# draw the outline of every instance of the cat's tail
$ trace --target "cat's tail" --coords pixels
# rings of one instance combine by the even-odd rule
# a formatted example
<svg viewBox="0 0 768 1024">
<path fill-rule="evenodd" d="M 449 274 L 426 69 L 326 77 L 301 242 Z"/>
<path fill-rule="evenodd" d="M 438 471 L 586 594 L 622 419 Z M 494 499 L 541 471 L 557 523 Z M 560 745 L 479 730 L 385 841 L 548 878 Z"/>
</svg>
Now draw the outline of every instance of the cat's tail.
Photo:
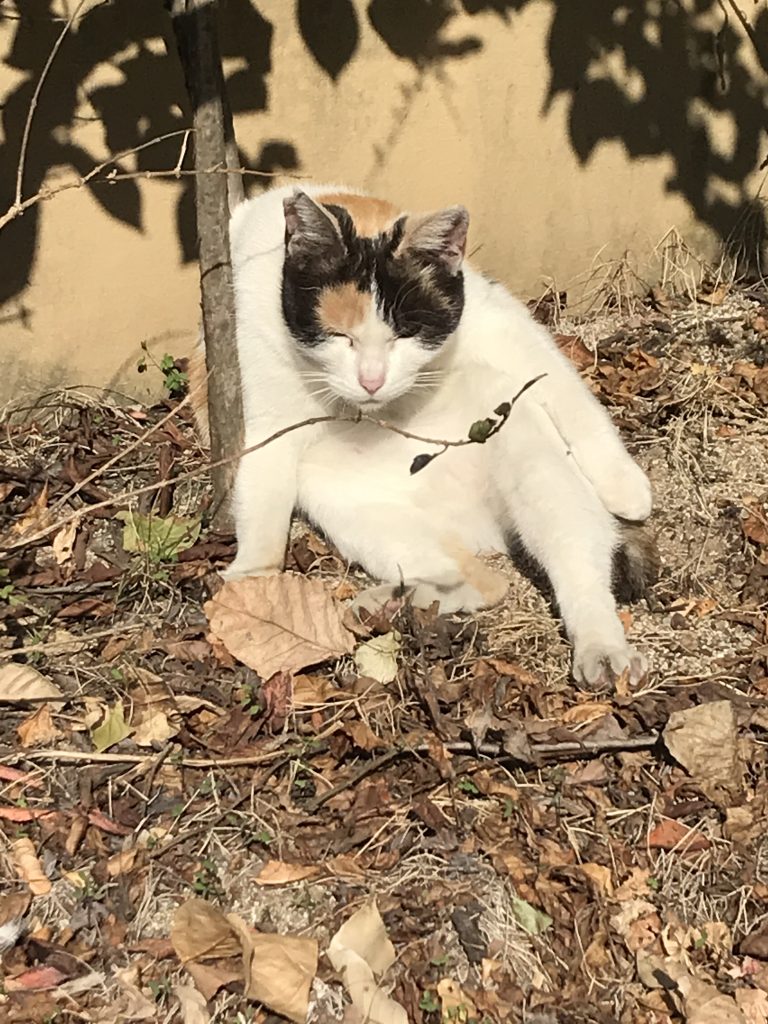
<svg viewBox="0 0 768 1024">
<path fill-rule="evenodd" d="M 619 521 L 620 525 L 620 536 L 619 545 L 614 552 L 612 589 L 617 600 L 623 603 L 630 603 L 639 600 L 648 588 L 657 580 L 660 567 L 660 557 L 655 536 L 647 525 Z"/>
</svg>

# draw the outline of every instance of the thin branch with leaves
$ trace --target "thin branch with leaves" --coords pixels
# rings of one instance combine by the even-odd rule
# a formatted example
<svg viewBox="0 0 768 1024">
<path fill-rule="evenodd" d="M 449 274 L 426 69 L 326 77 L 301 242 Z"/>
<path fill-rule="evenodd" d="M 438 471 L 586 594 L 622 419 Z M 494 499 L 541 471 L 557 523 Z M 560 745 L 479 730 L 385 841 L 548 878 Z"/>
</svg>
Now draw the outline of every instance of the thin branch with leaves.
<svg viewBox="0 0 768 1024">
<path fill-rule="evenodd" d="M 483 444 L 498 433 L 508 421 L 513 407 L 526 391 L 546 375 L 542 374 L 526 382 L 511 399 L 497 407 L 495 415 L 471 424 L 467 437 L 458 439 L 437 439 L 407 431 L 389 422 L 358 411 L 350 414 L 331 414 L 311 417 L 280 429 L 261 441 L 234 453 L 174 477 L 174 486 L 198 478 L 212 470 L 231 463 L 298 430 L 326 423 L 365 423 L 421 443 L 437 446 L 440 451 L 426 454 L 427 461 L 411 468 L 412 473 L 419 471 L 435 458 L 451 449 L 473 444 Z M 0 560 L 7 559 L 12 552 L 38 543 L 72 523 L 79 521 L 93 512 L 127 503 L 138 497 L 158 491 L 168 486 L 168 480 L 162 480 L 136 488 L 129 489 L 111 497 L 76 510 L 23 536 L 7 538 L 0 545 Z M 71 489 L 54 507 L 58 510 L 64 501 L 72 497 L 87 484 L 92 482 L 171 418 L 171 413 L 150 428 L 130 446 Z M 174 408 L 174 413 L 192 399 L 191 394 Z M 415 463 L 424 456 L 416 456 Z"/>
</svg>

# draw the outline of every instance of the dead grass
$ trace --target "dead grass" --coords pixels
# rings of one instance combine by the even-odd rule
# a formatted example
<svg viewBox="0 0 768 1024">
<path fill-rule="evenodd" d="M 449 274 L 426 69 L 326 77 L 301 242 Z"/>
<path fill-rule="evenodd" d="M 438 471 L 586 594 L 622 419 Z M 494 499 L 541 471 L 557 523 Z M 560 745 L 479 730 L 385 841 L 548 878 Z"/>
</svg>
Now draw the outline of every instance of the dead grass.
<svg viewBox="0 0 768 1024">
<path fill-rule="evenodd" d="M 494 560 L 511 581 L 505 605 L 466 621 L 406 615 L 395 623 L 403 635 L 402 672 L 391 686 L 360 679 L 350 658 L 309 673 L 307 687 L 338 686 L 331 696 L 287 707 L 282 717 L 266 707 L 262 680 L 209 647 L 201 606 L 233 549 L 231 538 L 204 535 L 193 556 L 165 565 L 125 551 L 114 518 L 88 518 L 89 494 L 77 496 L 85 539 L 76 564 L 60 566 L 49 544 L 40 544 L 7 558 L 12 601 L 0 601 L 0 655 L 30 663 L 63 688 L 70 701 L 54 718 L 62 734 L 55 744 L 82 754 L 82 763 L 37 764 L 15 731 L 34 709 L 12 705 L 0 726 L 0 763 L 32 770 L 39 789 L 3 782 L 0 806 L 53 809 L 52 818 L 0 826 L 3 892 L 17 891 L 10 846 L 21 829 L 34 838 L 54 888 L 34 901 L 30 930 L 87 962 L 102 980 L 77 1005 L 94 1008 L 116 999 L 115 969 L 139 964 L 143 981 L 172 986 L 183 974 L 176 961 L 141 946 L 167 937 L 178 903 L 199 894 L 266 931 L 314 936 L 323 948 L 340 922 L 375 895 L 399 957 L 389 982 L 414 1021 L 437 1022 L 427 997 L 446 976 L 476 994 L 486 1020 L 647 1021 L 631 943 L 611 922 L 625 906 L 613 893 L 638 869 L 653 880 L 639 891 L 656 909 L 648 934 L 659 943 L 659 929 L 723 921 L 736 943 L 768 919 L 768 839 L 739 843 L 727 835 L 725 816 L 662 751 L 607 754 L 593 760 L 524 764 L 450 752 L 451 743 L 467 739 L 470 716 L 488 708 L 498 723 L 523 729 L 531 741 L 633 736 L 661 728 L 673 711 L 725 696 L 737 707 L 741 740 L 752 753 L 750 785 L 756 808 L 764 798 L 765 728 L 750 717 L 768 694 L 765 649 L 765 548 L 744 534 L 750 501 L 768 496 L 766 400 L 733 365 L 762 366 L 768 358 L 768 331 L 754 327 L 768 293 L 736 292 L 716 306 L 678 301 L 664 313 L 628 300 L 634 272 L 625 264 L 600 268 L 611 284 L 587 321 L 559 318 L 559 331 L 578 335 L 596 358 L 586 377 L 610 407 L 654 485 L 663 573 L 647 600 L 632 609 L 632 640 L 649 655 L 654 671 L 638 692 L 599 696 L 579 692 L 568 678 L 569 650 L 543 597 L 503 559 Z M 50 504 L 82 476 L 162 416 L 72 390 L 6 416 L 0 450 L 4 481 L 13 481 L 0 531 L 30 511 L 47 478 Z M 181 732 L 142 751 L 144 765 L 92 761 L 86 715 L 122 700 L 130 720 L 144 687 L 154 687 L 175 705 Z M 109 494 L 158 478 L 158 448 L 172 450 L 174 476 L 198 465 L 202 455 L 182 414 L 171 432 L 159 433 L 93 482 Z M 292 533 L 292 565 L 347 596 L 365 581 L 299 523 Z M 648 837 L 666 815 L 702 832 L 711 846 L 693 855 L 653 847 Z M 309 1021 L 342 1021 L 345 999 L 338 980 L 324 963 L 313 987 Z M 268 860 L 320 866 L 318 877 L 288 886 L 261 886 L 258 875 Z M 669 275 L 701 281 L 692 256 L 672 234 L 662 244 Z M 453 915 L 475 905 L 486 966 L 472 961 Z M 183 769 L 178 761 L 271 752 L 275 760 L 225 769 Z M 174 489 L 173 513 L 185 516 L 206 507 L 204 479 Z M 223 991 L 211 1009 L 215 1022 L 247 1021 L 242 997 Z M 421 744 L 419 753 L 367 773 L 372 758 L 399 744 Z M 95 808 L 120 826 L 121 835 L 90 823 L 75 843 L 72 823 Z M 541 937 L 521 926 L 520 901 L 553 919 Z M 126 875 L 109 876 L 104 865 L 118 852 L 138 846 L 141 852 Z M 368 752 L 351 740 L 352 725 L 364 725 L 382 741 Z M 178 1020 L 173 999 L 160 994 L 156 1021 Z M 6 957 L 6 969 L 30 962 L 28 944 Z M 607 870 L 608 889 L 590 881 L 590 866 Z M 708 968 L 722 981 L 735 959 Z M 316 809 L 314 799 L 341 783 L 340 791 Z M 129 737 L 116 750 L 138 752 Z M 139 510 L 158 511 L 149 498 Z"/>
</svg>

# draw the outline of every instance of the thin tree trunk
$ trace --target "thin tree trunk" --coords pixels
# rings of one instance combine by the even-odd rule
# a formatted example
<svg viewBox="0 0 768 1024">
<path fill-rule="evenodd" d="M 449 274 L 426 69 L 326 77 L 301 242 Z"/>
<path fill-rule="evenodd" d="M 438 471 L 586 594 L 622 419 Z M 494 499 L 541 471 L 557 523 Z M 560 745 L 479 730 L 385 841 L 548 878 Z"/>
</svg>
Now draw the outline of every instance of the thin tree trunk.
<svg viewBox="0 0 768 1024">
<path fill-rule="evenodd" d="M 243 418 L 239 368 L 234 330 L 235 316 L 228 224 L 230 199 L 229 178 L 236 178 L 242 196 L 241 176 L 212 171 L 216 168 L 226 168 L 236 153 L 231 114 L 227 103 L 218 41 L 216 0 L 170 0 L 173 29 L 192 107 L 195 132 L 196 207 L 203 325 L 205 339 L 212 463 L 241 450 L 243 441 Z M 236 462 L 212 469 L 212 478 L 216 503 L 215 526 L 224 530 L 230 526 L 228 499 L 231 492 Z"/>
</svg>

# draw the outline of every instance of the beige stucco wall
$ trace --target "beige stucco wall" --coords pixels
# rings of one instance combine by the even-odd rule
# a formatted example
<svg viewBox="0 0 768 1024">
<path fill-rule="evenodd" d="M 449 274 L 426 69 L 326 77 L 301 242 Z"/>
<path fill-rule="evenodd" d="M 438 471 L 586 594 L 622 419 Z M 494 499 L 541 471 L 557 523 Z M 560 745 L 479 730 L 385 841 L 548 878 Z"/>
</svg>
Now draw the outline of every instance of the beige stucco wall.
<svg viewBox="0 0 768 1024">
<path fill-rule="evenodd" d="M 535 0 L 503 19 L 491 10 L 474 16 L 460 13 L 443 30 L 446 40 L 477 36 L 483 48 L 462 58 L 437 61 L 423 68 L 395 57 L 369 25 L 364 3 L 356 3 L 361 37 L 356 55 L 335 84 L 311 57 L 296 27 L 294 4 L 285 0 L 258 0 L 259 12 L 273 24 L 268 110 L 237 119 L 240 146 L 255 160 L 265 139 L 291 139 L 307 176 L 362 186 L 414 209 L 462 201 L 471 210 L 474 262 L 525 295 L 536 294 L 553 278 L 559 287 L 576 287 L 596 258 L 608 260 L 631 250 L 641 265 L 668 229 L 675 227 L 703 254 L 715 253 L 716 236 L 696 219 L 688 202 L 665 187 L 674 170 L 670 156 L 630 159 L 621 140 L 601 142 L 584 165 L 579 162 L 568 141 L 568 96 L 562 95 L 545 111 L 548 82 L 547 39 L 554 8 L 547 0 Z M 68 383 L 108 386 L 142 397 L 156 378 L 135 373 L 142 341 L 157 353 L 185 354 L 193 340 L 198 309 L 196 266 L 182 263 L 176 232 L 175 205 L 180 186 L 163 181 L 141 181 L 142 229 L 126 226 L 103 211 L 86 190 L 66 190 L 43 205 L 30 283 L 0 310 L 1 397 L 16 396 L 22 388 L 44 389 Z M 103 129 L 91 114 L 73 129 L 73 138 L 95 155 L 107 157 Z M 91 74 L 82 93 L 83 115 L 89 114 L 87 89 L 102 76 L 120 74 L 118 61 Z M 18 85 L 19 71 L 0 66 L 0 99 Z M 0 21 L 0 57 L 10 49 L 16 23 Z M 78 39 L 75 31 L 59 53 L 58 61 L 76 60 Z M 71 180 L 72 170 L 51 168 L 50 183 Z M 14 259 L 0 233 L 0 260 Z M 722 124 L 721 136 L 727 152 L 730 125 Z M 147 44 L 160 53 L 164 44 L 159 37 Z M 30 147 L 40 145 L 33 122 Z M 151 105 L 153 82 L 146 81 L 147 101 Z"/>
</svg>

